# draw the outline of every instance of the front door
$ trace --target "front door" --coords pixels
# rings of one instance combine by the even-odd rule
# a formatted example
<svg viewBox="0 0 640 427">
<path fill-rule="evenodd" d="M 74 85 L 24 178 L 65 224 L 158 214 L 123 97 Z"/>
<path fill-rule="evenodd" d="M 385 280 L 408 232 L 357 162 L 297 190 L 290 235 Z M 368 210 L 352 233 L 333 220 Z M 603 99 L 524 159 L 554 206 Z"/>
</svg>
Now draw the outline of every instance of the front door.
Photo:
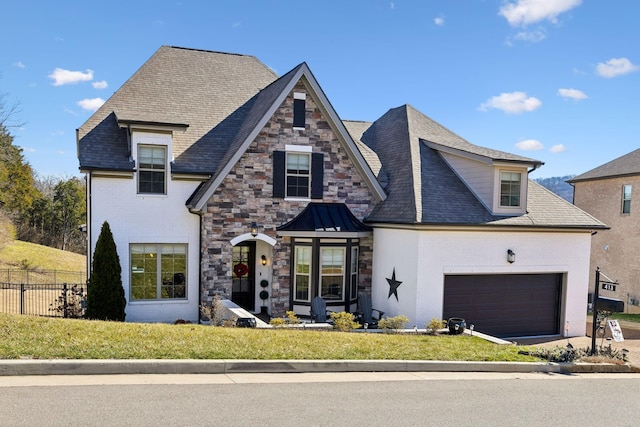
<svg viewBox="0 0 640 427">
<path fill-rule="evenodd" d="M 233 247 L 232 274 L 232 301 L 248 311 L 255 311 L 255 242 L 251 241 L 240 243 Z"/>
</svg>

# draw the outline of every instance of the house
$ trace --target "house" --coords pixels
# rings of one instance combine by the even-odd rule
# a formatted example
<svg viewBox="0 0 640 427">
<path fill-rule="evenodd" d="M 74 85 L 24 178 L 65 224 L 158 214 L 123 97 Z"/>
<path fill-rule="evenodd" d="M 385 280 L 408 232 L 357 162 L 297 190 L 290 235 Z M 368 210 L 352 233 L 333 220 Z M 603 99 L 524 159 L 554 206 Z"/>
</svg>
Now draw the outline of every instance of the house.
<svg viewBox="0 0 640 427">
<path fill-rule="evenodd" d="M 172 322 L 178 319 L 199 320 L 199 306 L 220 294 L 253 313 L 281 316 L 289 310 L 308 317 L 312 298 L 320 295 L 332 311 L 356 311 L 358 294 L 371 294 L 375 306 L 391 316 L 402 314 L 421 327 L 433 318 L 464 317 L 480 331 L 501 336 L 553 334 L 584 335 L 591 232 L 605 228 L 603 223 L 527 179 L 528 173 L 543 165 L 537 160 L 472 145 L 408 105 L 393 108 L 373 123 L 341 120 L 305 62 L 279 77 L 253 56 L 162 46 L 77 132 L 80 169 L 87 175 L 89 260 L 102 222 L 109 221 L 118 249 L 127 301 L 127 320 Z"/>
<path fill-rule="evenodd" d="M 640 148 L 568 180 L 574 186 L 574 204 L 605 222 L 611 229 L 599 231 L 593 238 L 591 251 L 590 292 L 593 292 L 595 284 L 595 270 L 597 266 L 605 276 L 604 281 L 618 282 L 615 286 L 615 290 L 601 288 L 598 293 L 603 297 L 623 300 L 627 312 L 640 312 L 640 266 L 638 255 L 638 221 L 640 217 L 640 207 L 635 193 L 640 189 Z"/>
</svg>

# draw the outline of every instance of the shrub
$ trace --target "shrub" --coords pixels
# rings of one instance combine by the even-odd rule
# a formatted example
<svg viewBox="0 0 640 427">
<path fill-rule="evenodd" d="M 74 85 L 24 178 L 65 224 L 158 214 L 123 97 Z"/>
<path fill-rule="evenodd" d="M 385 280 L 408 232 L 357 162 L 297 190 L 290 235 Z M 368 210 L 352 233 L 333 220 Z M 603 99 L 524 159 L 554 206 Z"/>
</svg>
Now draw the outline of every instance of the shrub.
<svg viewBox="0 0 640 427">
<path fill-rule="evenodd" d="M 330 315 L 331 320 L 333 321 L 333 329 L 343 332 L 347 332 L 360 327 L 360 324 L 354 320 L 354 315 L 343 311 L 341 312 L 332 312 Z"/>
<path fill-rule="evenodd" d="M 200 306 L 200 311 L 202 316 L 206 319 L 210 320 L 210 326 L 225 326 L 225 311 L 226 309 L 223 303 L 222 303 L 220 295 L 216 294 L 210 303 L 205 303 Z"/>
<path fill-rule="evenodd" d="M 403 329 L 405 324 L 410 320 L 406 316 L 402 315 L 399 315 L 394 317 L 389 317 L 383 318 L 378 321 L 378 327 L 386 331 L 391 330 L 396 330 Z"/>
<path fill-rule="evenodd" d="M 445 321 L 436 317 L 435 317 L 431 319 L 429 323 L 425 324 L 425 327 L 428 333 L 432 335 L 436 335 L 438 330 L 444 327 Z"/>
<path fill-rule="evenodd" d="M 78 287 L 78 285 L 73 285 L 69 289 L 65 283 L 61 292 L 53 304 L 51 302 L 49 310 L 61 314 L 66 318 L 76 318 L 76 319 L 84 317 L 86 301 L 82 287 Z"/>
<path fill-rule="evenodd" d="M 88 281 L 86 317 L 90 319 L 118 321 L 124 321 L 126 301 L 122 284 L 120 263 L 115 243 L 108 223 L 104 221 L 94 252 L 91 275 Z"/>
<path fill-rule="evenodd" d="M 286 320 L 286 324 L 291 325 L 295 325 L 300 323 L 300 319 L 297 316 L 295 312 L 296 311 L 287 311 L 286 313 L 287 317 Z"/>
<path fill-rule="evenodd" d="M 282 318 L 276 317 L 278 318 L 272 318 L 269 323 L 271 325 L 275 327 L 282 327 L 286 325 L 286 322 L 284 318 Z"/>
</svg>

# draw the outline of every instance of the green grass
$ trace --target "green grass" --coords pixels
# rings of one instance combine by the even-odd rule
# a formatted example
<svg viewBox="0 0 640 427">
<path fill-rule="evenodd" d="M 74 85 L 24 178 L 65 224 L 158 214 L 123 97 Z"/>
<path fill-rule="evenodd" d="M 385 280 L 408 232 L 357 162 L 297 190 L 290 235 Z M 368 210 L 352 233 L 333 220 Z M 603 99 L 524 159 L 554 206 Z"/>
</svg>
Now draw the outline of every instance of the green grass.
<svg viewBox="0 0 640 427">
<path fill-rule="evenodd" d="M 611 316 L 612 319 L 616 319 L 630 322 L 639 323 L 640 323 L 640 314 L 617 313 L 616 313 L 612 313 Z"/>
<path fill-rule="evenodd" d="M 0 248 L 0 269 L 19 269 L 24 268 L 40 270 L 79 271 L 86 271 L 86 256 L 67 251 L 17 240 L 5 242 L 4 247 Z"/>
<path fill-rule="evenodd" d="M 0 359 L 32 358 L 37 359 L 256 359 L 261 360 L 282 359 L 393 360 L 497 361 L 523 362 L 540 360 L 533 357 L 518 354 L 519 347 L 515 345 L 497 345 L 478 338 L 464 335 L 451 336 L 447 335 L 435 336 L 406 334 L 364 333 L 279 329 L 258 329 L 228 328 L 194 325 L 141 324 L 46 318 L 5 314 L 0 314 Z"/>
</svg>

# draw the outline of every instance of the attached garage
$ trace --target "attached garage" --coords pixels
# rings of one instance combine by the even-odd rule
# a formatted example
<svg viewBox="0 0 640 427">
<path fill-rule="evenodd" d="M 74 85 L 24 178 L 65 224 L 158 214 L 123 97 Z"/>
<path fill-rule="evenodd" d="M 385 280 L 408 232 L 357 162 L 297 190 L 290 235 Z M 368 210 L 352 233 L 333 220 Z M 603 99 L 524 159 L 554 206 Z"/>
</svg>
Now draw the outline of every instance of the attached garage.
<svg viewBox="0 0 640 427">
<path fill-rule="evenodd" d="M 562 296 L 562 274 L 508 274 L 486 275 L 445 275 L 443 318 L 460 317 L 465 319 L 468 325 L 473 324 L 476 331 L 499 337 L 515 337 L 559 334 Z"/>
</svg>

